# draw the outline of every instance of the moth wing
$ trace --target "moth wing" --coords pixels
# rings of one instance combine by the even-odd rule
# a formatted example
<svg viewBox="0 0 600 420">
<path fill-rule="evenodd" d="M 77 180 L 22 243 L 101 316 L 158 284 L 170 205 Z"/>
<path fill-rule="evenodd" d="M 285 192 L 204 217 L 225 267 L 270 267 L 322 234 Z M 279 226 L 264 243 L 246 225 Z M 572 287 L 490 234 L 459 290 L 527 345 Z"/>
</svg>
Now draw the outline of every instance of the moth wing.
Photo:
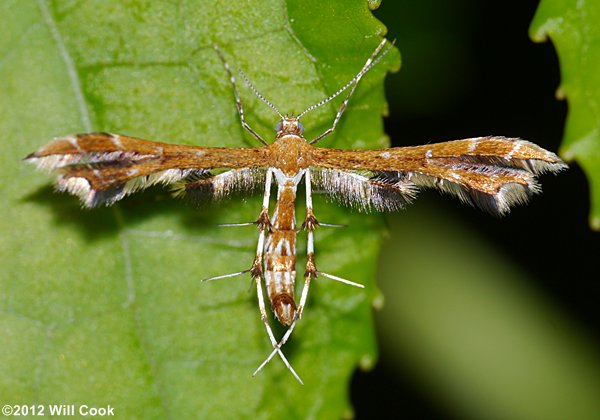
<svg viewBox="0 0 600 420">
<path fill-rule="evenodd" d="M 187 197 L 194 201 L 201 201 L 209 199 L 220 199 L 225 198 L 232 194 L 237 192 L 248 193 L 252 193 L 265 184 L 266 168 L 241 168 L 239 169 L 232 169 L 218 174 L 204 173 L 190 175 L 176 182 L 173 187 L 174 195 L 180 197 Z"/>
<path fill-rule="evenodd" d="M 366 212 L 371 210 L 380 211 L 395 211 L 403 208 L 414 200 L 418 192 L 418 186 L 406 179 L 395 178 L 393 182 L 373 172 L 345 170 L 326 168 L 311 168 L 311 179 L 315 190 L 322 192 L 336 202 Z"/>
<path fill-rule="evenodd" d="M 366 203 L 378 210 L 391 210 L 402 207 L 400 199 L 379 200 L 394 190 L 407 191 L 400 198 L 414 196 L 419 188 L 434 188 L 457 197 L 462 201 L 497 215 L 502 215 L 508 212 L 512 206 L 527 202 L 531 195 L 540 192 L 537 175 L 547 172 L 555 173 L 567 168 L 566 164 L 554 154 L 532 143 L 519 139 L 500 137 L 482 137 L 411 147 L 401 147 L 376 150 L 346 150 L 315 148 L 315 163 L 329 171 L 361 171 L 371 174 L 361 181 L 362 188 L 347 178 L 340 182 L 334 178 L 330 188 L 330 195 L 339 194 L 331 190 L 350 191 L 353 197 L 350 201 Z M 378 205 L 378 200 L 385 204 Z"/>
<path fill-rule="evenodd" d="M 180 145 L 150 141 L 108 133 L 92 133 L 68 136 L 56 139 L 24 159 L 36 165 L 39 169 L 58 173 L 56 185 L 58 190 L 65 191 L 78 196 L 86 207 L 94 207 L 100 205 L 110 205 L 128 195 L 156 184 L 168 185 L 190 177 L 201 177 L 208 174 L 212 168 L 238 168 L 261 166 L 266 162 L 261 148 L 215 148 Z"/>
</svg>

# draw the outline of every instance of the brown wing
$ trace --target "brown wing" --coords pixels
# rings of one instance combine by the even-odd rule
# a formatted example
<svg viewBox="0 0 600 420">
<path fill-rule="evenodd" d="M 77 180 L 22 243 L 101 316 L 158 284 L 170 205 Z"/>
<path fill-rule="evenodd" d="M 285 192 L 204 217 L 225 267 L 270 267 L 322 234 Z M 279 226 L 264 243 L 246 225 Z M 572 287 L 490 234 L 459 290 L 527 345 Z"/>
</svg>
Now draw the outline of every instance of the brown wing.
<svg viewBox="0 0 600 420">
<path fill-rule="evenodd" d="M 408 201 L 414 196 L 418 187 L 432 187 L 454 195 L 466 202 L 495 214 L 503 214 L 509 211 L 511 206 L 526 202 L 531 195 L 540 191 L 535 175 L 547 172 L 557 172 L 568 167 L 556 155 L 532 143 L 523 140 L 500 137 L 481 137 L 413 147 L 404 147 L 375 150 L 346 150 L 315 148 L 314 153 L 314 165 L 331 170 L 368 171 L 367 181 L 377 185 L 381 191 L 391 191 Z M 381 194 L 379 198 L 365 198 L 367 205 L 360 203 L 363 193 L 355 193 L 357 207 L 375 207 L 378 211 L 402 207 L 403 202 L 394 206 L 394 195 Z"/>
<path fill-rule="evenodd" d="M 129 194 L 155 184 L 170 184 L 190 176 L 199 176 L 214 168 L 242 168 L 266 166 L 268 162 L 263 148 L 217 148 L 177 145 L 150 141 L 107 133 L 89 133 L 58 138 L 26 157 L 25 160 L 36 164 L 39 169 L 58 172 L 57 189 L 79 196 L 85 206 L 90 207 L 105 204 L 109 205 Z"/>
</svg>

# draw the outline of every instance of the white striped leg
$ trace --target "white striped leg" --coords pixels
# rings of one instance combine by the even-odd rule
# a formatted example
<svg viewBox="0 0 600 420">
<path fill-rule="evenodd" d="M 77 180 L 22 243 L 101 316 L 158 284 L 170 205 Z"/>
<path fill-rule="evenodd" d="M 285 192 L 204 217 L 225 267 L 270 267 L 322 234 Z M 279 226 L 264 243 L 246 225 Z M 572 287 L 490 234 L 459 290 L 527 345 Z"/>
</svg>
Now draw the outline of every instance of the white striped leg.
<svg viewBox="0 0 600 420">
<path fill-rule="evenodd" d="M 207 278 L 202 279 L 201 281 L 204 282 L 212 281 L 227 278 L 233 277 L 244 274 L 250 271 L 248 268 L 247 270 L 245 270 L 233 273 L 222 275 L 215 276 Z"/>
<path fill-rule="evenodd" d="M 303 226 L 307 231 L 307 258 L 306 267 L 304 275 L 305 281 L 296 314 L 296 319 L 300 319 L 307 299 L 308 291 L 311 280 L 317 277 L 317 272 L 314 257 L 314 231 L 319 225 L 313 210 L 312 196 L 310 168 L 307 168 L 305 175 L 306 197 L 306 214 Z"/>
<path fill-rule="evenodd" d="M 244 116 L 244 112 L 242 104 L 237 88 L 236 82 L 232 72 L 228 64 L 218 46 L 215 43 L 214 48 L 222 62 L 229 76 L 230 81 L 232 85 L 236 103 L 236 105 L 242 126 L 264 145 L 267 145 L 267 143 L 257 132 L 253 130 L 245 120 Z"/>
<path fill-rule="evenodd" d="M 272 180 L 272 172 L 269 168 L 266 175 L 265 188 L 261 213 L 257 222 L 260 232 L 256 252 L 256 256 L 250 271 L 253 278 L 256 284 L 257 296 L 261 317 L 273 348 L 277 347 L 277 342 L 270 326 L 268 320 L 264 297 L 262 289 L 263 267 L 263 258 L 265 237 L 270 229 L 270 222 L 268 216 L 268 210 Z M 296 379 L 303 385 L 302 381 L 278 347 L 275 352 L 278 353 L 284 364 Z M 263 365 L 252 374 L 255 376 Z"/>
<path fill-rule="evenodd" d="M 239 223 L 227 223 L 217 224 L 218 227 L 241 227 L 253 225 L 257 224 L 257 222 L 243 222 Z"/>
<path fill-rule="evenodd" d="M 297 321 L 301 318 L 304 307 L 306 303 L 309 289 L 310 281 L 318 276 L 314 260 L 314 236 L 313 231 L 319 224 L 314 215 L 312 204 L 312 196 L 311 187 L 310 168 L 308 168 L 305 175 L 306 195 L 306 217 L 302 226 L 307 230 L 308 237 L 307 244 L 307 259 L 306 270 L 304 274 L 304 285 L 302 291 L 300 300 L 292 323 L 287 330 L 284 335 L 278 343 L 274 344 L 274 349 L 258 368 L 257 372 L 269 362 L 287 341 L 291 335 L 296 325 Z"/>
<path fill-rule="evenodd" d="M 272 172 L 267 169 L 265 181 L 265 188 L 261 212 L 257 221 L 249 223 L 247 224 L 256 224 L 260 230 L 255 259 L 251 268 L 249 269 L 229 274 L 215 276 L 203 279 L 202 282 L 212 281 L 220 279 L 232 277 L 250 272 L 253 278 L 257 276 L 260 278 L 262 277 L 262 260 L 264 248 L 265 235 L 265 231 L 270 230 L 270 222 L 268 216 L 268 210 L 270 195 L 272 180 Z M 224 224 L 221 226 L 237 226 L 246 225 L 246 223 L 241 224 Z"/>
<path fill-rule="evenodd" d="M 310 281 L 320 275 L 331 279 L 337 281 L 360 288 L 364 288 L 364 285 L 357 283 L 335 276 L 325 273 L 317 271 L 314 259 L 314 237 L 313 230 L 320 225 L 314 215 L 312 204 L 312 199 L 310 175 L 310 169 L 307 169 L 305 182 L 306 184 L 306 203 L 307 205 L 306 218 L 302 226 L 307 229 L 308 236 L 307 245 L 307 262 L 305 274 L 305 281 L 300 300 L 294 320 L 282 338 L 271 353 L 260 366 L 259 369 L 268 363 L 275 355 L 278 351 L 287 341 L 291 335 L 297 322 L 301 317 L 304 307 L 306 303 L 309 289 Z"/>
<path fill-rule="evenodd" d="M 272 358 L 279 352 L 281 352 L 281 348 L 287 341 L 291 335 L 295 327 L 297 322 L 301 318 L 301 313 L 306 303 L 311 277 L 305 274 L 305 283 L 302 292 L 300 301 L 294 319 L 292 323 L 283 336 L 279 342 L 273 343 L 274 349 L 269 355 L 257 369 L 254 374 L 258 373 L 265 365 L 269 363 Z"/>
<path fill-rule="evenodd" d="M 269 324 L 266 311 L 262 289 L 261 280 L 259 277 L 255 277 L 259 306 L 261 314 L 261 318 L 265 326 L 268 335 L 274 350 L 272 354 L 274 355 L 269 357 L 272 358 L 277 352 L 287 368 L 298 381 L 303 385 L 303 382 L 291 365 L 280 349 Z M 255 371 L 252 376 L 255 376 L 262 368 L 266 363 L 263 362 Z"/>
<path fill-rule="evenodd" d="M 339 228 L 343 228 L 347 227 L 347 225 L 341 224 L 335 224 L 329 223 L 319 222 L 319 226 L 330 227 Z"/>
<path fill-rule="evenodd" d="M 268 211 L 272 181 L 272 172 L 269 168 L 266 173 L 265 182 L 265 187 L 261 212 L 256 223 L 259 229 L 259 237 L 256 250 L 256 256 L 251 269 L 250 270 L 253 278 L 257 277 L 262 278 L 263 276 L 263 259 L 265 236 L 271 229 L 271 226 L 269 218 Z"/>
<path fill-rule="evenodd" d="M 305 275 L 305 284 L 302 291 L 302 294 L 298 308 L 297 314 L 294 320 L 280 341 L 274 345 L 274 349 L 254 373 L 255 374 L 263 368 L 280 350 L 282 346 L 286 343 L 294 329 L 297 321 L 300 319 L 302 309 L 303 309 L 307 299 L 309 284 L 312 277 Z M 322 272 L 317 272 L 313 278 L 315 278 L 319 275 L 353 286 L 360 288 L 364 288 L 364 285 Z"/>
</svg>

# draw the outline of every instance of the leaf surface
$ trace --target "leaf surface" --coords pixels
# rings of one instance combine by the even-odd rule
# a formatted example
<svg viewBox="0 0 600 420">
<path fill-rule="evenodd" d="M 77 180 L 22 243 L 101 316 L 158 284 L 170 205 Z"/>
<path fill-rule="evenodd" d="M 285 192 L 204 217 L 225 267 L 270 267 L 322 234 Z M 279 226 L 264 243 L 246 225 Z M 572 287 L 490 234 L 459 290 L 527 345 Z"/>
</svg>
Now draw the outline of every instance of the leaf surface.
<svg viewBox="0 0 600 420">
<path fill-rule="evenodd" d="M 297 113 L 328 96 L 353 77 L 386 32 L 363 1 L 189 1 L 165 2 L 113 0 L 59 1 L 12 1 L 0 4 L 5 23 L 0 30 L 0 60 L 1 166 L 0 321 L 4 344 L 0 349 L 0 395 L 12 403 L 112 405 L 117 415 L 132 418 L 314 417 L 335 419 L 350 412 L 347 391 L 349 378 L 359 362 L 368 367 L 377 357 L 370 305 L 378 293 L 373 282 L 382 221 L 333 206 L 316 197 L 315 208 L 319 221 L 349 225 L 346 229 L 320 228 L 316 233 L 317 265 L 323 271 L 365 283 L 365 291 L 320 278 L 311 285 L 308 307 L 284 352 L 307 385 L 302 388 L 276 358 L 254 379 L 250 374 L 271 351 L 248 276 L 201 284 L 201 278 L 247 269 L 253 260 L 258 232 L 253 228 L 219 228 L 218 223 L 255 221 L 260 208 L 261 197 L 238 197 L 200 208 L 171 198 L 169 192 L 158 188 L 128 198 L 110 208 L 82 210 L 74 197 L 52 193 L 49 176 L 36 173 L 20 159 L 56 136 L 88 131 L 108 131 L 171 143 L 245 147 L 258 145 L 241 127 L 228 77 L 212 46 L 217 42 L 233 69 L 241 67 L 257 89 L 285 113 Z M 389 69 L 398 66 L 398 54 L 394 50 L 364 78 L 336 132 L 320 145 L 349 148 L 381 147 L 387 143 L 381 119 L 385 108 L 383 78 Z M 272 139 L 276 116 L 244 86 L 239 86 L 248 122 L 266 139 Z M 306 138 L 313 138 L 331 125 L 340 100 L 309 113 L 304 120 Z M 304 272 L 305 235 L 300 234 L 298 273 Z M 305 217 L 299 200 L 297 218 Z"/>
</svg>

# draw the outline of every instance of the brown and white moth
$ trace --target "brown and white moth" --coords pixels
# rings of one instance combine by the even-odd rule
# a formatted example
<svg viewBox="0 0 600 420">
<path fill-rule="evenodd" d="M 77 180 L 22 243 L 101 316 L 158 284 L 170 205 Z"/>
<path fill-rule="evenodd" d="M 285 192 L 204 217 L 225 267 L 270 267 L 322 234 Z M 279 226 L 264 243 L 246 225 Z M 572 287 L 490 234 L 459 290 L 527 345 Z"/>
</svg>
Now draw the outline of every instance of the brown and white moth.
<svg viewBox="0 0 600 420">
<path fill-rule="evenodd" d="M 177 194 L 223 197 L 235 190 L 263 187 L 263 204 L 257 220 L 259 235 L 254 262 L 249 269 L 208 279 L 213 280 L 249 272 L 255 283 L 261 317 L 273 348 L 268 358 L 260 365 L 255 374 L 277 354 L 296 378 L 302 382 L 280 349 L 290 336 L 305 307 L 310 283 L 320 275 L 358 287 L 362 285 L 319 271 L 316 266 L 314 252 L 314 231 L 319 225 L 312 206 L 312 189 L 318 189 L 342 204 L 362 210 L 391 211 L 400 209 L 413 200 L 421 188 L 434 188 L 457 197 L 462 201 L 497 215 L 504 215 L 513 205 L 526 203 L 531 195 L 541 191 L 535 176 L 545 172 L 557 172 L 568 167 L 556 155 L 532 143 L 519 139 L 492 136 L 480 137 L 412 147 L 399 147 L 376 150 L 344 150 L 315 147 L 316 143 L 334 131 L 359 81 L 392 48 L 384 38 L 355 77 L 331 96 L 309 107 L 297 116 L 283 114 L 257 91 L 241 71 L 241 75 L 253 93 L 279 116 L 274 143 L 268 143 L 246 123 L 233 73 L 216 46 L 215 51 L 222 60 L 230 78 L 241 123 L 263 146 L 254 148 L 226 148 L 177 145 L 106 133 L 79 134 L 58 138 L 24 158 L 41 169 L 58 172 L 57 189 L 79 196 L 85 206 L 110 205 L 130 194 L 156 184 L 174 184 Z M 306 193 L 306 214 L 301 227 L 307 231 L 307 260 L 304 276 L 304 284 L 298 304 L 294 297 L 296 270 L 296 233 L 295 201 L 298 186 L 304 178 Z M 305 140 L 300 119 L 307 113 L 331 101 L 348 90 L 329 129 L 310 141 Z M 271 307 L 277 319 L 289 328 L 280 340 L 275 338 L 268 321 L 262 286 L 263 280 Z M 277 197 L 274 212 L 269 214 L 271 186 L 277 184 Z M 216 175 L 210 171 L 226 169 Z"/>
</svg>

